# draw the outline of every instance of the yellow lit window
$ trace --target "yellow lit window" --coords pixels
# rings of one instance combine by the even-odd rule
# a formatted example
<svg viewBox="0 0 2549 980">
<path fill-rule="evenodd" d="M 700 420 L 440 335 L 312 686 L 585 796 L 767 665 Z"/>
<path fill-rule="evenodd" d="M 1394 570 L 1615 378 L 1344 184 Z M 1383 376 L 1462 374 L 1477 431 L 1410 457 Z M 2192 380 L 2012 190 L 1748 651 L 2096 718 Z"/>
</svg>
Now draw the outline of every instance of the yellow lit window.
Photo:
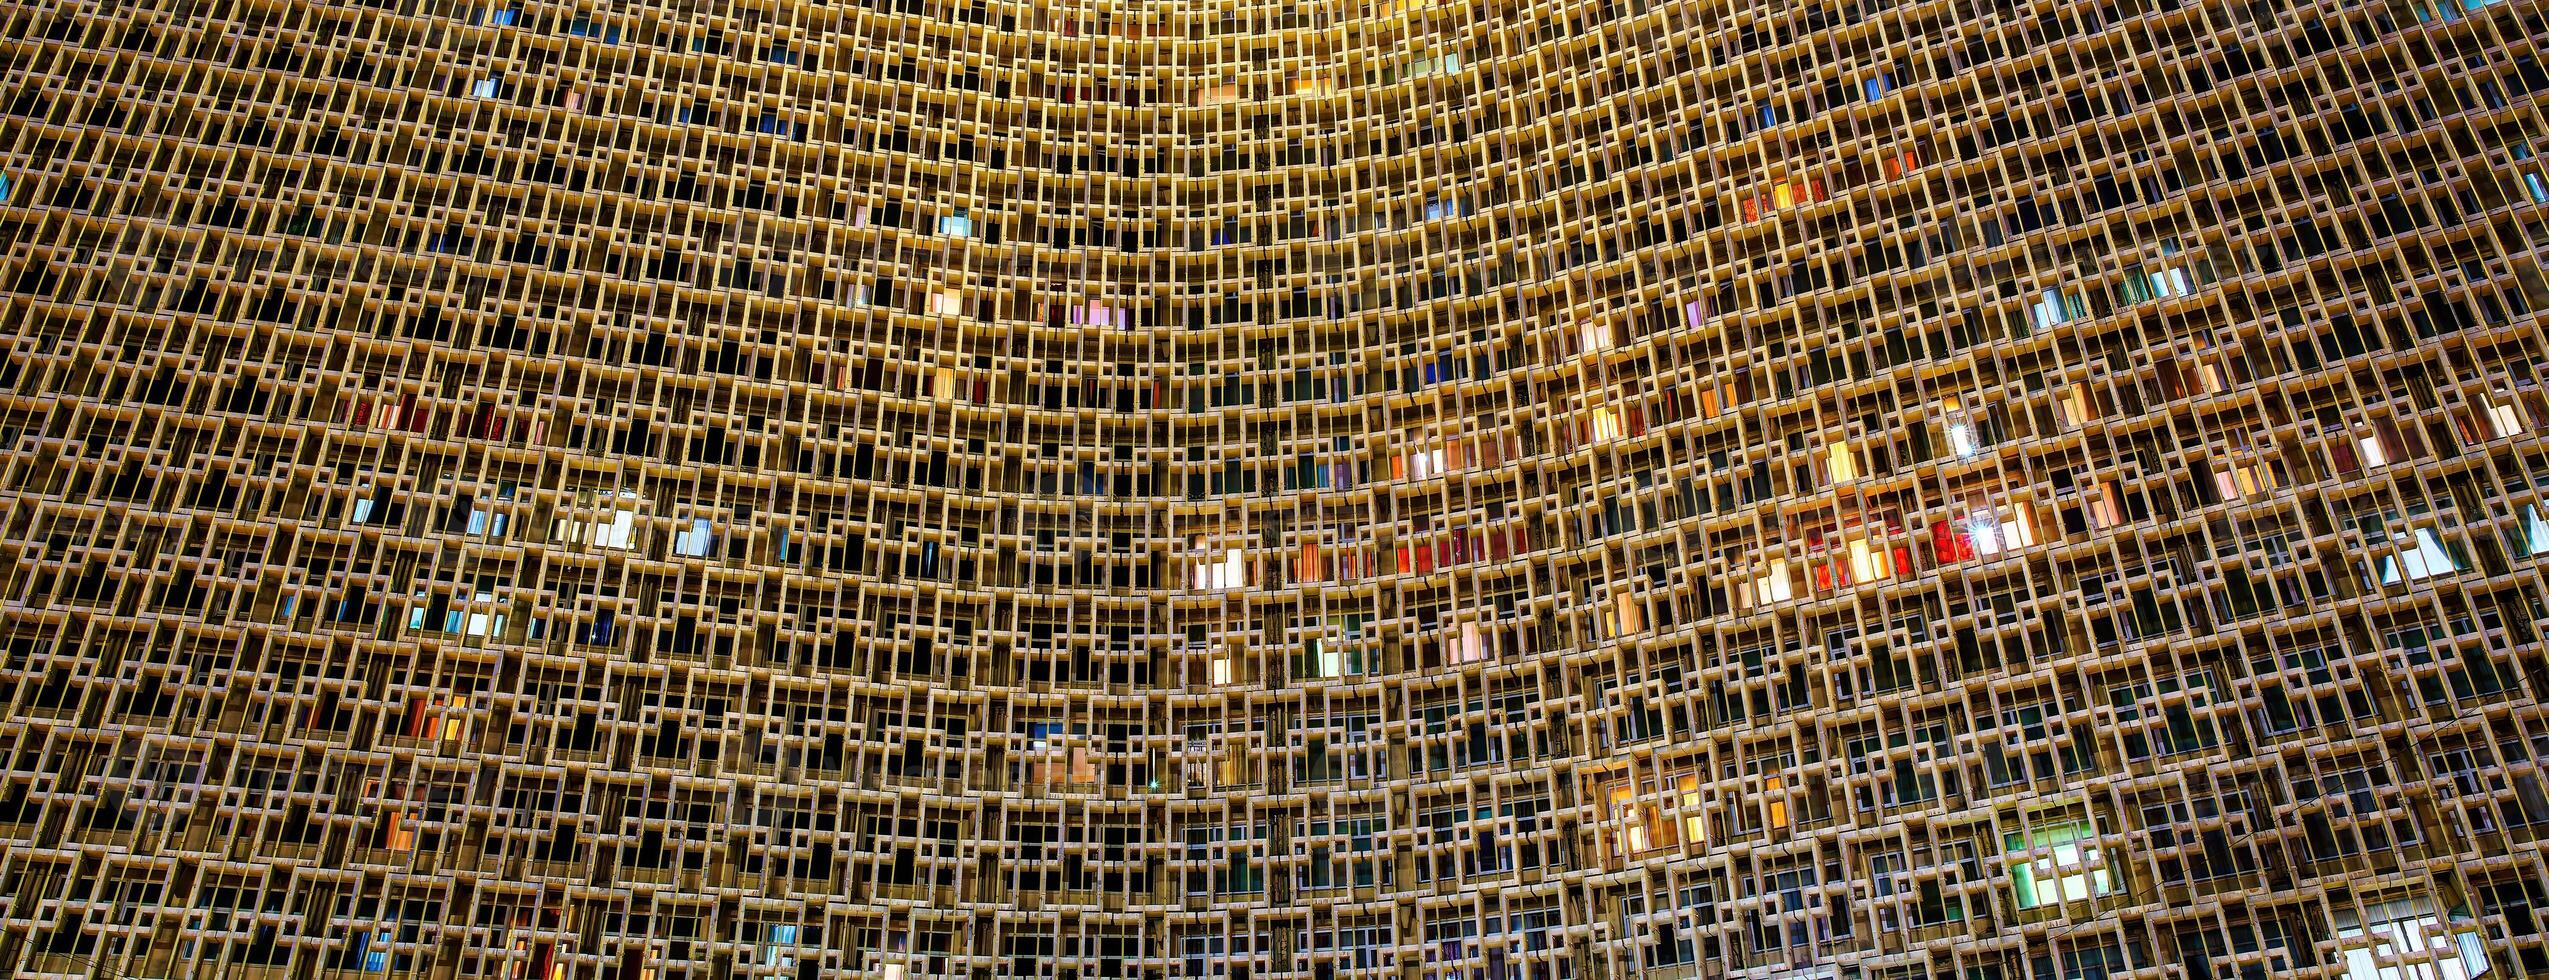
<svg viewBox="0 0 2549 980">
<path fill-rule="evenodd" d="M 1831 482 L 1840 483 L 1856 479 L 1859 475 L 1854 455 L 1845 442 L 1834 442 L 1827 447 L 1827 463 Z"/>
<path fill-rule="evenodd" d="M 1678 800 L 1684 840 L 1695 845 L 1705 841 L 1704 825 L 1705 817 L 1698 777 L 1694 775 L 1682 775 L 1677 781 L 1679 793 Z"/>
<path fill-rule="evenodd" d="M 2260 463 L 2232 464 L 2217 473 L 2217 484 L 2223 498 L 2227 500 L 2238 500 L 2270 493 L 2277 488 L 2278 484 L 2271 470 Z"/>
<path fill-rule="evenodd" d="M 2063 427 L 2076 428 L 2095 418 L 2083 386 L 2074 384 L 2066 388 L 2058 397 L 2056 403 Z"/>
<path fill-rule="evenodd" d="M 1879 581 L 1892 577 L 1895 571 L 1891 555 L 1888 550 L 1863 537 L 1854 537 L 1847 540 L 1846 551 L 1852 581 L 1857 582 Z"/>
<path fill-rule="evenodd" d="M 1594 442 L 1605 442 L 1616 438 L 1622 433 L 1617 415 L 1609 407 L 1598 407 L 1594 410 L 1592 424 L 1593 437 Z"/>
</svg>

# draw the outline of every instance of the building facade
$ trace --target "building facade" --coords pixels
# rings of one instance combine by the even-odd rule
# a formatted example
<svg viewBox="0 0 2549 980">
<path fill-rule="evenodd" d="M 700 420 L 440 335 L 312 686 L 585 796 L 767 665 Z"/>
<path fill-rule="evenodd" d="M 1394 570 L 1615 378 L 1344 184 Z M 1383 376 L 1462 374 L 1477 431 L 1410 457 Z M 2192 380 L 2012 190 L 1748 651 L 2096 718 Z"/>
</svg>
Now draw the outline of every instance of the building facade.
<svg viewBox="0 0 2549 980">
<path fill-rule="evenodd" d="M 987 977 L 2448 980 L 2549 973 L 2543 566 L 2549 217 L 2537 0 L 1801 0 L 1391 0 L 1339 3 L 682 0 L 0 0 L 0 754 L 0 970 L 88 976 L 615 978 Z"/>
</svg>

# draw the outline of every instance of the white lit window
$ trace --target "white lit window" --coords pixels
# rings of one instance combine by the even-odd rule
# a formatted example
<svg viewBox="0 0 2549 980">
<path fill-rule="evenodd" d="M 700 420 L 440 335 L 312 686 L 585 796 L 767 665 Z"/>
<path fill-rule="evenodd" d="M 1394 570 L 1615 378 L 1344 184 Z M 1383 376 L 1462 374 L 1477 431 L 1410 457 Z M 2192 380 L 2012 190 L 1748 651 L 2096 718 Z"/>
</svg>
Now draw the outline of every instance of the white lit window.
<svg viewBox="0 0 2549 980">
<path fill-rule="evenodd" d="M 954 214 L 942 216 L 939 221 L 939 234 L 946 236 L 960 238 L 970 238 L 972 225 L 969 216 L 960 211 Z"/>
<path fill-rule="evenodd" d="M 1207 557 L 1195 563 L 1193 576 L 1194 588 L 1199 591 L 1238 589 L 1247 587 L 1241 549 L 1232 548 L 1226 550 L 1218 560 Z"/>
<path fill-rule="evenodd" d="M 2523 433 L 2526 428 L 2516 407 L 2510 404 L 2490 404 L 2488 408 L 2488 416 L 2497 437 L 2508 437 Z"/>
<path fill-rule="evenodd" d="M 2357 446 L 2360 457 L 2367 468 L 2385 466 L 2389 461 L 2388 456 L 2378 436 L 2365 436 L 2357 439 Z"/>
<path fill-rule="evenodd" d="M 2004 841 L 2018 906 L 2024 910 L 2109 895 L 2115 889 L 2091 827 L 2085 820 L 2036 829 L 2033 833 L 2007 833 Z"/>
<path fill-rule="evenodd" d="M 1982 447 L 1981 437 L 1977 427 L 1977 412 L 1969 412 L 1956 399 L 1948 399 L 1941 419 L 1949 451 L 1959 459 L 1970 459 L 1978 455 Z"/>
<path fill-rule="evenodd" d="M 466 633 L 474 637 L 484 637 L 504 632 L 506 615 L 487 611 L 494 606 L 495 598 L 491 591 L 481 590 L 474 594 L 473 607 L 466 617 Z"/>
<path fill-rule="evenodd" d="M 955 316 L 963 314 L 963 300 L 961 292 L 950 290 L 943 290 L 931 294 L 929 312 L 934 314 Z"/>
<path fill-rule="evenodd" d="M 1739 594 L 1750 597 L 1754 605 L 1766 605 L 1788 601 L 1793 598 L 1793 585 L 1786 566 L 1782 564 L 1773 568 L 1770 572 L 1751 581 L 1748 589 L 1738 589 Z"/>
<path fill-rule="evenodd" d="M 2032 522 L 2023 506 L 1974 510 L 1961 524 L 1975 555 L 1990 556 L 2006 550 L 2029 547 L 2035 543 L 2032 532 Z"/>
<path fill-rule="evenodd" d="M 715 539 L 707 518 L 694 518 L 688 529 L 675 533 L 674 550 L 676 554 L 691 557 L 706 557 Z"/>
<path fill-rule="evenodd" d="M 482 98 L 494 98 L 499 96 L 499 81 L 491 78 L 476 81 L 472 87 L 472 96 Z"/>
<path fill-rule="evenodd" d="M 1582 350 L 1589 354 L 1606 350 L 1612 346 L 1612 328 L 1607 324 L 1586 324 L 1581 328 L 1580 335 Z"/>
<path fill-rule="evenodd" d="M 2447 924 L 2430 898 L 2418 897 L 2374 904 L 2364 914 L 2342 907 L 2335 910 L 2338 944 L 2345 949 L 2346 980 L 2475 980 L 2490 974 L 2491 967 L 2478 926 L 2462 912 L 2455 911 Z"/>
</svg>

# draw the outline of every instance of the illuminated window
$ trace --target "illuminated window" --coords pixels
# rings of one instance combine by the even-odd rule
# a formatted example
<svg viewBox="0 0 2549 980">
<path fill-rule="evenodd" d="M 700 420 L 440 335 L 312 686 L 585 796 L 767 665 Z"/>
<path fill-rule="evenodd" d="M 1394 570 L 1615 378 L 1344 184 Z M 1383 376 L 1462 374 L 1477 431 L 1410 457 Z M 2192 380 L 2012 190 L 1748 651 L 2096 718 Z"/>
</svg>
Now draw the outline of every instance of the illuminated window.
<svg viewBox="0 0 2549 980">
<path fill-rule="evenodd" d="M 2216 472 L 2217 488 L 2224 500 L 2240 500 L 2273 492 L 2280 484 L 2273 471 L 2263 463 L 2234 463 Z"/>
<path fill-rule="evenodd" d="M 2009 832 L 2004 838 L 2017 904 L 2023 910 L 2110 895 L 2114 888 L 2089 822 L 2081 820 L 2043 827 L 2028 833 Z"/>
<path fill-rule="evenodd" d="M 676 533 L 674 541 L 674 553 L 689 557 L 706 557 L 715 540 L 707 517 L 694 518 L 687 529 Z"/>
<path fill-rule="evenodd" d="M 1827 467 L 1831 483 L 1841 483 L 1856 479 L 1859 475 L 1854 454 L 1845 442 L 1835 442 L 1828 445 L 1826 452 Z"/>
<path fill-rule="evenodd" d="M 1621 428 L 1618 415 L 1608 406 L 1594 408 L 1592 419 L 1592 441 L 1599 443 L 1615 439 L 1621 435 Z"/>
<path fill-rule="evenodd" d="M 2356 441 L 2358 455 L 2364 467 L 2375 468 L 2387 465 L 2390 459 L 2378 435 L 2360 437 Z"/>
<path fill-rule="evenodd" d="M 972 228 L 970 217 L 960 210 L 954 214 L 943 216 L 939 219 L 939 235 L 960 238 L 971 238 Z"/>
<path fill-rule="evenodd" d="M 476 592 L 472 600 L 472 608 L 467 614 L 465 631 L 466 635 L 483 638 L 492 635 L 500 635 L 505 631 L 506 615 L 489 611 L 495 601 L 492 591 L 482 590 Z"/>
<path fill-rule="evenodd" d="M 2545 519 L 2538 505 L 2525 504 L 2522 511 L 2523 531 L 2519 537 L 2517 551 L 2522 557 L 2531 557 L 2549 554 L 2549 519 Z"/>
<path fill-rule="evenodd" d="M 796 962 L 792 951 L 798 936 L 798 926 L 791 924 L 776 924 L 768 927 L 767 937 L 763 945 L 764 965 L 781 970 L 792 970 Z"/>
<path fill-rule="evenodd" d="M 2347 980 L 2471 980 L 2491 974 L 2491 966 L 2479 925 L 2463 910 L 2454 910 L 2447 923 L 2430 898 L 2421 897 L 2370 904 L 2361 914 L 2349 907 L 2334 908 L 2338 946 L 2343 947 Z"/>
<path fill-rule="evenodd" d="M 625 549 L 632 545 L 637 494 L 629 489 L 610 494 L 607 506 L 597 506 L 600 500 L 594 490 L 578 491 L 574 507 L 575 513 L 554 519 L 550 538 L 552 542 L 575 544 L 589 543 L 597 547 Z"/>
<path fill-rule="evenodd" d="M 2463 570 L 2467 567 L 2452 550 L 2446 547 L 2432 527 L 2420 526 L 2412 529 L 2410 536 L 2411 546 L 2376 559 L 2378 579 L 2382 585 L 2395 585 Z"/>
<path fill-rule="evenodd" d="M 2111 480 L 2099 484 L 2092 492 L 2085 496 L 2083 501 L 2090 528 L 2094 530 L 2110 529 L 2121 525 L 2123 521 L 2117 502 L 2116 492 Z"/>
<path fill-rule="evenodd" d="M 1735 591 L 1739 599 L 1746 600 L 1749 605 L 1760 606 L 1789 601 L 1794 597 L 1793 583 L 1785 562 L 1774 566 L 1765 574 L 1739 586 Z"/>
<path fill-rule="evenodd" d="M 389 948 L 395 934 L 387 929 L 375 932 L 357 932 L 352 943 L 352 949 L 361 963 L 361 971 L 375 973 L 385 972 L 389 969 L 391 952 Z"/>
<path fill-rule="evenodd" d="M 2511 404 L 2490 404 L 2487 408 L 2487 414 L 2496 436 L 2500 438 L 2521 434 L 2527 430 L 2516 407 Z"/>
<path fill-rule="evenodd" d="M 1197 539 L 1198 558 L 1193 565 L 1193 588 L 1199 591 L 1213 591 L 1245 588 L 1248 584 L 1241 550 L 1237 548 L 1226 549 L 1217 557 Z"/>
<path fill-rule="evenodd" d="M 1976 510 L 1962 523 L 1975 554 L 1988 557 L 2007 550 L 2032 546 L 2035 542 L 2032 530 L 2032 520 L 2027 509 L 2022 507 L 2003 507 Z"/>
<path fill-rule="evenodd" d="M 1703 842 L 1706 838 L 1705 829 L 1706 815 L 1699 786 L 1699 778 L 1694 775 L 1686 775 L 1679 778 L 1678 783 L 1680 791 L 1679 804 L 1685 840 L 1695 844 Z"/>
<path fill-rule="evenodd" d="M 1949 398 L 1944 404 L 1941 423 L 1950 452 L 1959 459 L 1971 459 L 1979 454 L 1984 445 L 1978 426 L 1980 412 L 1967 410 L 1958 399 Z"/>
<path fill-rule="evenodd" d="M 1644 628 L 1642 606 L 1630 591 L 1624 589 L 1602 602 L 1597 615 L 1602 637 L 1608 639 L 1642 632 Z"/>
<path fill-rule="evenodd" d="M 1588 354 L 1607 350 L 1613 346 L 1611 325 L 1600 323 L 1587 323 L 1580 328 L 1580 337 L 1581 349 Z"/>
<path fill-rule="evenodd" d="M 929 312 L 933 314 L 955 316 L 960 316 L 963 312 L 963 299 L 960 291 L 942 290 L 931 294 L 929 304 Z"/>
<path fill-rule="evenodd" d="M 2062 425 L 2066 428 L 2077 428 L 2096 418 L 2084 386 L 2075 383 L 2062 389 L 2056 400 L 2056 405 Z"/>
</svg>

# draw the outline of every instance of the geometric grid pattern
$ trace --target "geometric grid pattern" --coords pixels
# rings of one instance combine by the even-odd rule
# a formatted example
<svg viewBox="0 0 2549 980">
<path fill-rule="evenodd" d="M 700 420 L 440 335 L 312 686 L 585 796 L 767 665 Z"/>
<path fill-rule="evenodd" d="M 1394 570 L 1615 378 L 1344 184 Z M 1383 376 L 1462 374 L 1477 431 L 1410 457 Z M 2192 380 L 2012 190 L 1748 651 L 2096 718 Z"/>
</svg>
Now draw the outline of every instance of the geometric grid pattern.
<svg viewBox="0 0 2549 980">
<path fill-rule="evenodd" d="M 0 2 L 0 762 L 0 969 L 77 975 L 318 977 L 1191 977 L 2451 980 L 2548 971 L 2543 606 L 2549 169 L 2537 158 L 2549 23 L 2532 0 L 2297 3 L 1600 0 L 1214 4 L 470 0 Z"/>
</svg>

